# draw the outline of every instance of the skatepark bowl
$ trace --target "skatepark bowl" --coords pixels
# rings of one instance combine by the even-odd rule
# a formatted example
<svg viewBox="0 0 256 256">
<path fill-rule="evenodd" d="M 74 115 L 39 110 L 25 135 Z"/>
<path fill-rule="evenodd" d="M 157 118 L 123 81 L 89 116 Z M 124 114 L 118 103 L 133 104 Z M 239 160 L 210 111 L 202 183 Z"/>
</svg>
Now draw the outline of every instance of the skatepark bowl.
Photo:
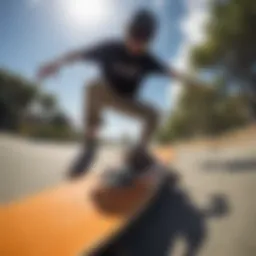
<svg viewBox="0 0 256 256">
<path fill-rule="evenodd" d="M 185 147 L 173 149 L 175 156 L 171 164 L 179 178 L 175 186 L 167 182 L 161 189 L 154 201 L 146 211 L 132 222 L 120 235 L 97 251 L 94 255 L 118 255 L 181 256 L 255 256 L 256 250 L 256 235 L 255 222 L 256 210 L 255 191 L 256 185 L 255 144 L 250 143 L 242 145 L 215 149 L 207 147 L 197 148 Z M 0 136 L 0 211 L 9 203 L 14 203 L 65 183 L 65 176 L 66 170 L 77 151 L 77 145 L 59 145 L 47 143 L 38 143 L 8 136 Z M 94 166 L 95 170 L 101 170 L 110 165 L 119 161 L 122 149 L 115 146 L 102 147 L 97 161 Z M 3 237 L 5 232 L 0 226 Z M 64 194 L 64 198 L 69 196 Z"/>
</svg>

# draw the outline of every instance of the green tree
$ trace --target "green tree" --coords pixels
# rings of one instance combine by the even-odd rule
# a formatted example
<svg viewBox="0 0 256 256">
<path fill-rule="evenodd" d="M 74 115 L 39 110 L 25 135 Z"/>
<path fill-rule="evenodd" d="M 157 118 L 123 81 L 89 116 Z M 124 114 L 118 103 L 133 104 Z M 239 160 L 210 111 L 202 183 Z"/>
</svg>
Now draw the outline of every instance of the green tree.
<svg viewBox="0 0 256 256">
<path fill-rule="evenodd" d="M 220 88 L 224 85 L 218 84 L 214 86 L 190 87 L 188 86 L 183 92 L 177 106 L 168 119 L 164 127 L 159 132 L 157 135 L 157 139 L 161 142 L 168 142 L 172 140 L 192 138 L 192 137 L 201 136 L 217 135 L 230 129 L 245 124 L 248 120 L 248 113 L 246 103 L 242 95 L 235 94 L 233 95 L 220 93 Z"/>
<path fill-rule="evenodd" d="M 57 105 L 57 101 L 55 97 L 53 95 L 49 94 L 41 94 L 39 100 L 44 113 L 52 113 L 56 111 Z"/>
<path fill-rule="evenodd" d="M 242 92 L 246 95 L 255 119 L 256 117 L 256 72 L 255 68 L 256 60 L 256 35 L 255 31 L 256 25 L 256 4 L 255 0 L 229 0 L 227 1 L 213 1 L 211 8 L 210 17 L 209 21 L 206 25 L 205 29 L 206 35 L 206 40 L 195 48 L 192 52 L 191 64 L 201 68 L 217 69 L 222 71 L 228 83 L 232 85 L 236 84 L 240 85 Z"/>
<path fill-rule="evenodd" d="M 0 70 L 0 129 L 4 129 L 35 138 L 48 139 L 56 139 L 63 140 L 76 138 L 77 136 L 73 129 L 67 116 L 58 109 L 58 102 L 54 95 L 44 93 L 37 90 L 38 87 L 24 78 L 5 70 Z M 33 104 L 40 106 L 42 111 L 33 111 Z"/>
<path fill-rule="evenodd" d="M 57 127 L 66 127 L 71 128 L 71 125 L 69 120 L 65 114 L 61 112 L 58 112 L 54 114 L 50 120 L 50 124 Z"/>
<path fill-rule="evenodd" d="M 13 74 L 5 70 L 0 70 L 0 116 L 1 114 L 0 123 L 0 129 L 10 129 L 14 130 L 18 128 L 20 120 L 26 110 L 28 106 L 37 95 L 37 90 L 35 84 L 34 84 L 15 74 Z"/>
</svg>

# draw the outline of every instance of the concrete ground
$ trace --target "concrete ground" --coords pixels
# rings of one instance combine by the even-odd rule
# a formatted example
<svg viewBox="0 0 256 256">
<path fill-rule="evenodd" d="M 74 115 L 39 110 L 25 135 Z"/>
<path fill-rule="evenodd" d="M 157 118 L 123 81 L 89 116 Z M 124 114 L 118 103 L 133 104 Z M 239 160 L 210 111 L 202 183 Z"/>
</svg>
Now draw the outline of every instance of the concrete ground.
<svg viewBox="0 0 256 256">
<path fill-rule="evenodd" d="M 177 256 L 181 255 L 226 256 L 256 256 L 256 202 L 255 198 L 256 188 L 256 137 L 255 142 L 248 145 L 225 147 L 201 147 L 196 149 L 183 147 L 176 150 L 176 155 L 173 166 L 181 178 L 176 190 L 165 188 L 151 211 L 128 232 L 134 236 L 128 236 L 123 240 L 132 247 L 131 255 L 172 255 Z M 0 134 L 0 201 L 1 205 L 18 200 L 22 198 L 56 185 L 64 180 L 65 172 L 78 149 L 77 145 L 58 145 L 29 141 Z M 94 169 L 98 170 L 108 165 L 115 164 L 116 160 L 120 161 L 121 149 L 112 147 L 105 147 L 101 151 Z"/>
</svg>

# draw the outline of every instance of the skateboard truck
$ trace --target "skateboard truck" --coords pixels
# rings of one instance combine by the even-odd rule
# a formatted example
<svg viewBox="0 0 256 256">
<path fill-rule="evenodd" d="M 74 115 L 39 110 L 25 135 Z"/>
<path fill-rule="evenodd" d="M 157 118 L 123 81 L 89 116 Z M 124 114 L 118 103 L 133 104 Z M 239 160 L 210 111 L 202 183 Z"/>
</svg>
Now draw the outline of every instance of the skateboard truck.
<svg viewBox="0 0 256 256">
<path fill-rule="evenodd" d="M 103 173 L 100 178 L 100 182 L 91 194 L 94 201 L 98 208 L 105 212 L 115 213 L 119 211 L 115 209 L 125 209 L 126 200 L 128 196 L 133 195 L 134 191 L 136 193 L 137 187 L 147 187 L 158 186 L 161 180 L 163 180 L 166 173 L 166 169 L 161 163 L 144 151 L 140 151 L 132 154 L 127 155 L 126 160 L 126 166 L 119 168 L 110 168 L 106 170 Z M 125 205 L 121 207 L 120 205 Z"/>
<path fill-rule="evenodd" d="M 111 168 L 105 171 L 102 177 L 103 183 L 105 187 L 121 187 L 132 186 L 134 182 L 138 179 L 139 179 L 149 175 L 146 174 L 149 174 L 151 170 L 156 168 L 156 160 L 151 156 L 149 154 L 142 150 L 135 150 L 132 152 L 128 153 L 125 160 L 125 164 L 123 167 L 119 168 Z"/>
</svg>

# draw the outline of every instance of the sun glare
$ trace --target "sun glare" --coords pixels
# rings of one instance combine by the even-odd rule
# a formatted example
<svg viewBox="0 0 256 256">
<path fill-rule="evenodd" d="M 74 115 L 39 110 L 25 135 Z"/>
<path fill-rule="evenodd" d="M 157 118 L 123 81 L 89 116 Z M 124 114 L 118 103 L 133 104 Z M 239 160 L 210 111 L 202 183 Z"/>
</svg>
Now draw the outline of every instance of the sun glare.
<svg viewBox="0 0 256 256">
<path fill-rule="evenodd" d="M 86 25 L 97 24 L 102 22 L 105 20 L 108 13 L 109 8 L 107 2 L 109 1 L 105 0 L 62 0 L 65 4 L 65 9 L 67 16 L 69 20 L 77 25 Z"/>
</svg>

